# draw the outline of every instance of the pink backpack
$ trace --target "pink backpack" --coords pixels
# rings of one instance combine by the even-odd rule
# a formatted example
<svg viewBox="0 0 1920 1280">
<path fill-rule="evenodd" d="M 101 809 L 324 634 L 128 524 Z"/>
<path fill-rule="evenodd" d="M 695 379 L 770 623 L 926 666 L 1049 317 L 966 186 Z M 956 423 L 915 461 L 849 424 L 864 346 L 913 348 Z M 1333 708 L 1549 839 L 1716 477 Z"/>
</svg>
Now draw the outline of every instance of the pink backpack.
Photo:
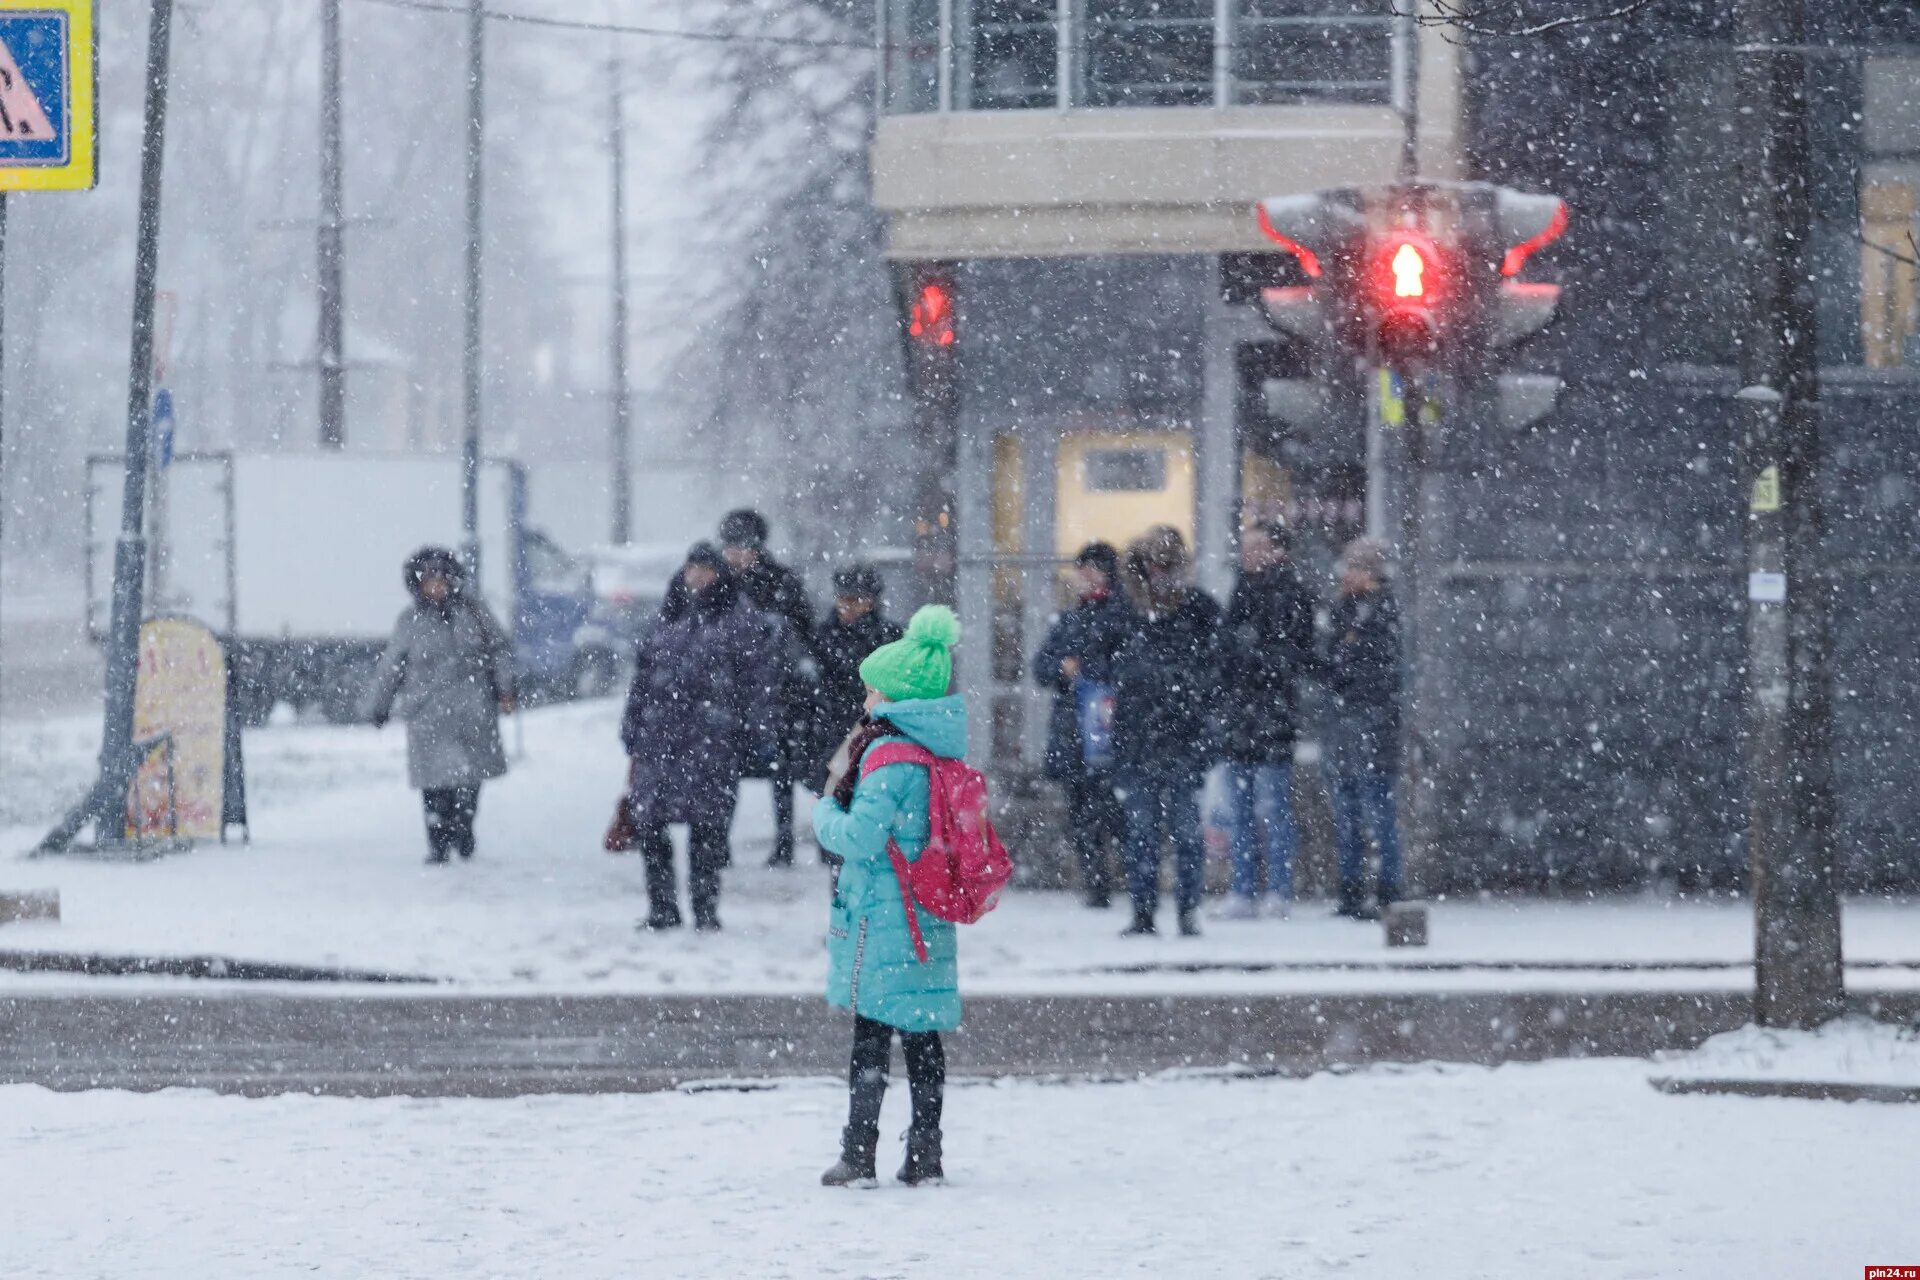
<svg viewBox="0 0 1920 1280">
<path fill-rule="evenodd" d="M 960 924 L 975 923 L 993 909 L 1014 871 L 1010 858 L 988 818 L 986 781 L 980 773 L 959 760 L 943 758 L 913 743 L 895 741 L 879 744 L 865 752 L 861 765 L 861 778 L 886 765 L 903 763 L 923 766 L 929 771 L 929 840 L 920 857 L 910 864 L 896 841 L 889 839 L 888 851 L 900 889 L 916 954 L 923 964 L 928 957 L 916 910 L 916 903 L 938 919 Z"/>
</svg>

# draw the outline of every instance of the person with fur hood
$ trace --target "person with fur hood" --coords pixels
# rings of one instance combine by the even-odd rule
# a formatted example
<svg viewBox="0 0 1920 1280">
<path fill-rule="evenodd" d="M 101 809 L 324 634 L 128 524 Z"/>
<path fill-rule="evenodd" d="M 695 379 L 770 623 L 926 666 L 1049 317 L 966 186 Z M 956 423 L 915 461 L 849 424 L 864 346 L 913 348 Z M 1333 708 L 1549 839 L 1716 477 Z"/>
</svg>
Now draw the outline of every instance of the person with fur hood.
<svg viewBox="0 0 1920 1280">
<path fill-rule="evenodd" d="M 445 864 L 454 852 L 466 860 L 475 854 L 475 825 L 481 784 L 508 771 L 497 717 L 515 710 L 511 641 L 478 596 L 468 589 L 465 568 L 450 550 L 426 546 L 407 560 L 402 575 L 414 602 L 401 614 L 371 682 L 361 711 L 377 727 L 396 714 L 407 724 L 409 781 L 422 792 L 430 863 Z"/>
</svg>

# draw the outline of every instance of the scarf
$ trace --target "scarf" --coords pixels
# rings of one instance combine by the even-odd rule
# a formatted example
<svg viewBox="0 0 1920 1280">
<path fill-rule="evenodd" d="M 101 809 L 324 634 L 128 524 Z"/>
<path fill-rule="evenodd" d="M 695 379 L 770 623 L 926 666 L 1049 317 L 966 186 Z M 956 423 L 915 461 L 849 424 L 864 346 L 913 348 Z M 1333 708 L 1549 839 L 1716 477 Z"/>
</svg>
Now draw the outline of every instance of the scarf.
<svg viewBox="0 0 1920 1280">
<path fill-rule="evenodd" d="M 900 731 L 887 720 L 864 713 L 848 743 L 848 765 L 833 791 L 833 800 L 844 809 L 850 807 L 859 778 L 861 761 L 867 749 L 882 738 L 902 736 Z"/>
</svg>

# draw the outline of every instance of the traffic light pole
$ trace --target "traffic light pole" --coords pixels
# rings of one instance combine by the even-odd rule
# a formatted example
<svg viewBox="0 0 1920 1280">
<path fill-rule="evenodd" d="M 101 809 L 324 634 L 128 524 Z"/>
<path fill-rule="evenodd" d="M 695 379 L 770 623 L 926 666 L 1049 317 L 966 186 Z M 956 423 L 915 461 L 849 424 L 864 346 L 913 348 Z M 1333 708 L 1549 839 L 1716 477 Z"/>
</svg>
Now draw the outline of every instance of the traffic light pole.
<svg viewBox="0 0 1920 1280">
<path fill-rule="evenodd" d="M 1818 485 L 1820 454 L 1817 331 L 1809 257 L 1812 220 L 1806 62 L 1804 0 L 1743 0 L 1736 19 L 1743 60 L 1743 118 L 1755 133 L 1743 151 L 1748 157 L 1745 241 L 1749 255 L 1741 360 L 1746 527 L 1749 838 L 1755 917 L 1755 1020 L 1766 1026 L 1812 1027 L 1844 1011 L 1840 900 L 1835 864 L 1829 633 L 1834 579 L 1823 570 L 1824 515 Z"/>
<path fill-rule="evenodd" d="M 1425 870 L 1434 854 L 1437 834 L 1431 749 L 1432 593 L 1433 589 L 1432 514 L 1439 479 L 1434 466 L 1435 455 L 1445 444 L 1429 435 L 1442 429 L 1443 414 L 1436 412 L 1435 374 L 1394 369 L 1404 389 L 1405 412 L 1396 447 L 1387 453 L 1399 478 L 1394 488 L 1400 552 L 1398 574 L 1402 610 L 1401 631 L 1403 689 L 1401 726 L 1400 832 L 1403 849 L 1402 897 L 1419 898 Z"/>
</svg>

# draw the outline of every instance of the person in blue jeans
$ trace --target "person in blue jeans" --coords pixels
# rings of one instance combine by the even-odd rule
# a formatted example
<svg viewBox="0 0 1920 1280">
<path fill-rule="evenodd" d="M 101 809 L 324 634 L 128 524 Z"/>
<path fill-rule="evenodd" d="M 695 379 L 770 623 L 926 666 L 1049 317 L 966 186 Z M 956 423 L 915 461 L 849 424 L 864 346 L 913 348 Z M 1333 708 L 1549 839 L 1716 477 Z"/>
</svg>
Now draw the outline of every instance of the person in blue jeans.
<svg viewBox="0 0 1920 1280">
<path fill-rule="evenodd" d="M 1401 856 L 1397 826 L 1395 786 L 1400 765 L 1400 644 L 1397 606 L 1385 582 L 1386 550 L 1372 539 L 1357 539 L 1343 553 L 1339 595 L 1332 611 L 1324 671 L 1331 700 L 1326 735 L 1326 755 L 1339 864 L 1340 896 L 1336 914 L 1361 920 L 1378 919 L 1379 910 L 1397 900 L 1401 890 Z M 1375 905 L 1367 899 L 1365 825 L 1381 855 Z"/>
<path fill-rule="evenodd" d="M 1137 585 L 1140 610 L 1133 629 L 1113 661 L 1115 698 L 1113 733 L 1116 778 L 1126 817 L 1127 880 L 1134 914 L 1125 936 L 1155 935 L 1162 843 L 1174 846 L 1178 924 L 1183 937 L 1199 934 L 1198 911 L 1203 890 L 1204 850 L 1198 799 L 1203 774 L 1216 755 L 1218 701 L 1217 603 L 1187 582 L 1189 559 L 1182 534 L 1169 526 L 1156 526 L 1129 547 L 1128 568 Z"/>
<path fill-rule="evenodd" d="M 1293 758 L 1298 732 L 1297 685 L 1315 666 L 1315 601 L 1290 562 L 1288 530 L 1277 520 L 1250 524 L 1241 537 L 1242 573 L 1230 599 L 1221 633 L 1224 747 L 1229 769 L 1228 803 L 1231 820 L 1233 868 L 1232 894 L 1217 914 L 1224 919 L 1250 919 L 1259 915 L 1262 890 L 1270 896 L 1273 915 L 1287 916 L 1293 897 L 1292 864 L 1297 842 L 1292 796 Z"/>
</svg>

